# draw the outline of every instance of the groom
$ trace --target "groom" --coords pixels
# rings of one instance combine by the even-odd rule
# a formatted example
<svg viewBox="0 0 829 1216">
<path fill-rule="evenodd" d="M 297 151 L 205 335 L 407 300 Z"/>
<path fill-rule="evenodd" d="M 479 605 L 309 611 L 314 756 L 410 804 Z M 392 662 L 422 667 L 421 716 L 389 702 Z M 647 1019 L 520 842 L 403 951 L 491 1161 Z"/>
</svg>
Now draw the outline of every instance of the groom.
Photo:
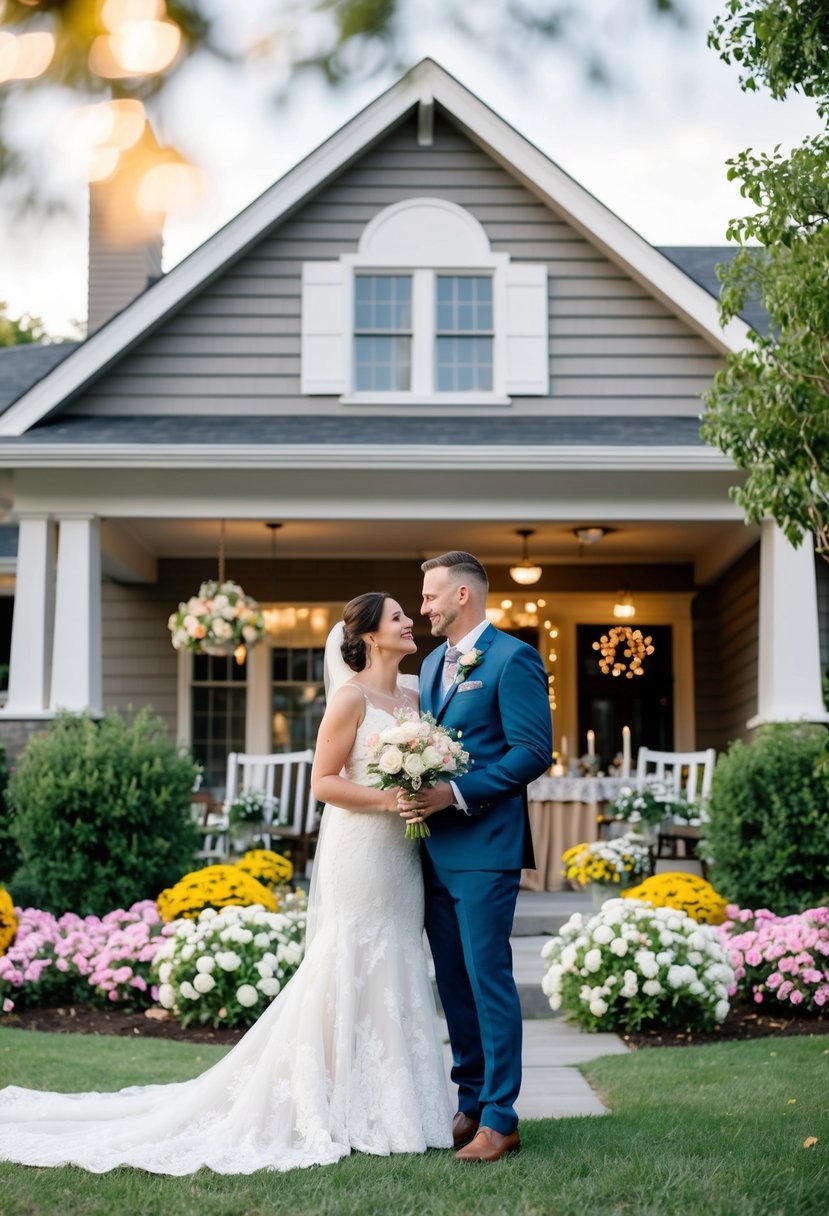
<svg viewBox="0 0 829 1216">
<path fill-rule="evenodd" d="M 487 572 L 470 553 L 456 551 L 424 562 L 422 614 L 429 618 L 432 635 L 448 641 L 425 658 L 420 675 L 421 708 L 443 725 L 458 730 L 473 762 L 470 773 L 418 792 L 417 806 L 430 823 L 422 852 L 426 894 L 426 928 L 435 964 L 437 983 L 453 1050 L 452 1080 L 458 1085 L 459 1110 L 452 1126 L 459 1161 L 493 1161 L 520 1148 L 515 1103 L 521 1084 L 522 1014 L 512 972 L 510 939 L 521 868 L 534 865 L 525 787 L 549 767 L 553 754 L 547 675 L 537 650 L 494 628 L 486 619 Z"/>
</svg>

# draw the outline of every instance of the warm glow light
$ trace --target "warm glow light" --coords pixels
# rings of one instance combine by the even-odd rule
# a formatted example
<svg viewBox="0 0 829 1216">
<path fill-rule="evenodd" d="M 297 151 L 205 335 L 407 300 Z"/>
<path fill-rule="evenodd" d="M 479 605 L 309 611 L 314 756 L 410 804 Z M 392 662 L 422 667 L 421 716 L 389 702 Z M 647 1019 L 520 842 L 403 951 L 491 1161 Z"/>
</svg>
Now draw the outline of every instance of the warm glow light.
<svg viewBox="0 0 829 1216">
<path fill-rule="evenodd" d="M 510 599 L 503 599 L 500 604 L 502 609 L 507 610 L 513 607 L 513 601 Z"/>
<path fill-rule="evenodd" d="M 620 591 L 617 596 L 613 608 L 613 614 L 615 618 L 624 620 L 633 619 L 636 613 L 636 609 L 631 594 L 626 591 Z"/>
<path fill-rule="evenodd" d="M 119 26 L 117 32 L 97 37 L 92 44 L 89 55 L 89 68 L 98 75 L 110 79 L 157 74 L 169 67 L 177 56 L 181 45 L 181 29 L 170 21 L 129 21 Z"/>
<path fill-rule="evenodd" d="M 310 625 L 312 630 L 316 633 L 320 633 L 327 632 L 329 625 L 329 614 L 328 609 L 316 607 L 311 610 L 310 617 Z"/>
<path fill-rule="evenodd" d="M 546 600 L 542 598 L 538 598 L 537 602 L 538 608 L 542 608 L 546 607 Z"/>
<path fill-rule="evenodd" d="M 526 612 L 532 615 L 536 613 L 537 609 L 537 604 L 534 602 L 527 602 L 525 606 Z"/>
<path fill-rule="evenodd" d="M 76 165 L 84 179 L 90 183 L 104 181 L 111 177 L 117 167 L 120 156 L 118 148 L 103 147 L 89 148 L 82 166 Z"/>
<path fill-rule="evenodd" d="M 40 75 L 50 66 L 55 50 L 55 39 L 50 31 L 35 31 L 17 36 L 7 32 L 0 32 L 0 82 L 15 80 L 32 79 Z"/>
<path fill-rule="evenodd" d="M 506 613 L 504 609 L 496 607 L 486 608 L 486 617 L 491 623 L 497 626 L 504 620 Z"/>
<path fill-rule="evenodd" d="M 512 580 L 521 585 L 531 585 L 537 582 L 541 578 L 542 572 L 542 567 L 523 563 L 519 566 L 511 567 L 509 572 Z"/>
<path fill-rule="evenodd" d="M 105 28 L 112 32 L 117 30 L 126 23 L 140 21 L 142 22 L 160 20 L 166 15 L 166 5 L 165 0 L 104 0 L 101 10 L 101 21 Z"/>
<path fill-rule="evenodd" d="M 204 189 L 204 177 L 200 170 L 187 162 L 183 161 L 166 161 L 151 167 L 142 177 L 137 194 L 138 206 L 147 211 L 169 212 L 186 210 L 193 207 L 202 197 Z"/>
<path fill-rule="evenodd" d="M 246 659 L 247 651 L 245 645 L 240 645 L 233 652 L 235 661 L 239 666 L 243 665 Z"/>
</svg>

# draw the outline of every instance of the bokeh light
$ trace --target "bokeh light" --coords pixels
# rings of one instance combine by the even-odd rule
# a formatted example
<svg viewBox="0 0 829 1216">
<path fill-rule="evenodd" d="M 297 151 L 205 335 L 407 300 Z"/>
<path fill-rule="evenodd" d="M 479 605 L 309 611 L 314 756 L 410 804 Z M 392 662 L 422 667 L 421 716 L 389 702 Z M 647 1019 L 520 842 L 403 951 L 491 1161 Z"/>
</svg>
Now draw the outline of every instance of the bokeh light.
<svg viewBox="0 0 829 1216">
<path fill-rule="evenodd" d="M 47 31 L 37 31 L 15 35 L 0 30 L 0 82 L 33 79 L 45 72 L 53 59 L 55 48 L 55 40 L 53 34 Z"/>
</svg>

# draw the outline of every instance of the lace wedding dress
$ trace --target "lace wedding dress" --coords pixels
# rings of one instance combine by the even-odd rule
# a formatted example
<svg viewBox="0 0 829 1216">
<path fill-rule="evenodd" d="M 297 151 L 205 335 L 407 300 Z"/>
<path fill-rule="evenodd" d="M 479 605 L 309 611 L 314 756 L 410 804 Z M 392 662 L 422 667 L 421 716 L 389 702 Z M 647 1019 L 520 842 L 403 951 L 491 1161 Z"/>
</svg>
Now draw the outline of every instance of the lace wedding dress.
<svg viewBox="0 0 829 1216">
<path fill-rule="evenodd" d="M 204 1074 L 188 1082 L 134 1087 L 111 1093 L 56 1094 L 11 1087 L 0 1091 L 0 1160 L 42 1166 L 74 1164 L 96 1173 L 127 1165 L 162 1174 L 187 1175 L 205 1166 L 220 1174 L 247 1174 L 260 1169 L 278 1171 L 336 1162 L 354 1149 L 376 1155 L 423 1152 L 427 1147 L 452 1147 L 451 1113 L 433 997 L 423 947 L 423 891 L 417 843 L 404 839 L 404 821 L 390 813 L 359 813 L 327 806 L 318 851 L 306 957 L 294 977 L 232 1051 Z M 363 756 L 365 736 L 389 724 L 390 714 L 369 702 L 344 774 L 356 783 L 370 784 Z"/>
</svg>

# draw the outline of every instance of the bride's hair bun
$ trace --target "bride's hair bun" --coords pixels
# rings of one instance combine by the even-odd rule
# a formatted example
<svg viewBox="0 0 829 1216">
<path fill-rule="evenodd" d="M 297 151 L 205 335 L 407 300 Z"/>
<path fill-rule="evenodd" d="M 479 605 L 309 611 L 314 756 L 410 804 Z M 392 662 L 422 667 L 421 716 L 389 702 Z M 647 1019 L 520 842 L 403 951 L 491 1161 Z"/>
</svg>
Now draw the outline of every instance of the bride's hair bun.
<svg viewBox="0 0 829 1216">
<path fill-rule="evenodd" d="M 356 672 L 364 670 L 367 664 L 367 648 L 362 636 L 378 628 L 382 615 L 384 603 L 391 596 L 384 592 L 369 592 L 352 599 L 345 607 L 343 613 L 344 634 L 341 649 L 342 658 L 349 668 Z"/>
</svg>

